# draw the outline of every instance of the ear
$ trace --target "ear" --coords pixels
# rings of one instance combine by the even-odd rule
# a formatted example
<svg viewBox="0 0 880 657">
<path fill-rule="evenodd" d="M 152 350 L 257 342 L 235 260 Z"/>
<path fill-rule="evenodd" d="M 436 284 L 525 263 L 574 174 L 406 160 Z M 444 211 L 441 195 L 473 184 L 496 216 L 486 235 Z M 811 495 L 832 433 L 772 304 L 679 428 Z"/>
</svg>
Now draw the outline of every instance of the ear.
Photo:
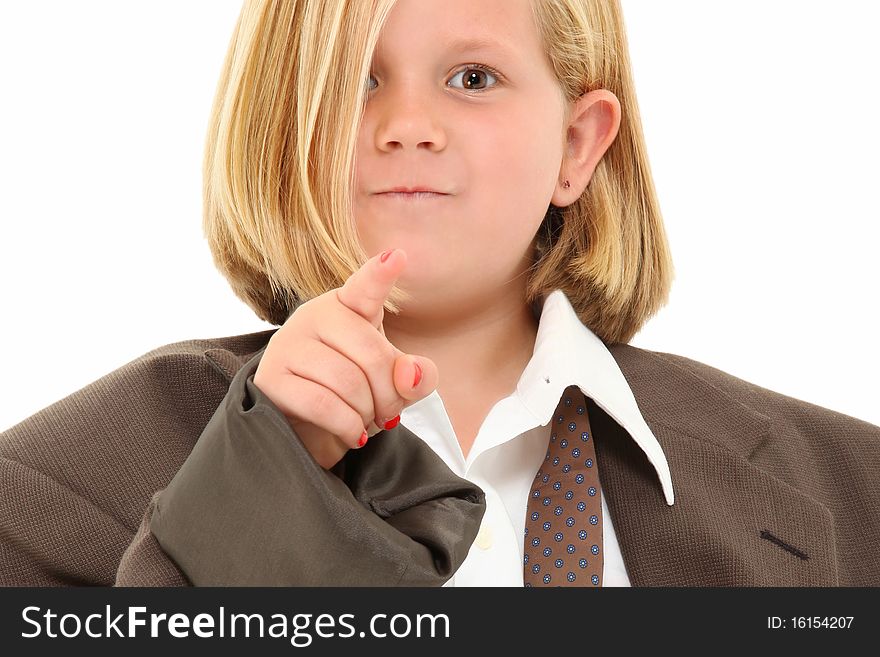
<svg viewBox="0 0 880 657">
<path fill-rule="evenodd" d="M 610 91 L 605 89 L 597 89 L 584 94 L 572 105 L 569 122 L 565 127 L 566 133 L 566 141 L 558 181 L 551 200 L 552 204 L 558 207 L 568 206 L 583 194 L 599 161 L 617 136 L 621 119 L 621 111 L 619 99 Z M 569 187 L 564 186 L 567 179 Z"/>
</svg>

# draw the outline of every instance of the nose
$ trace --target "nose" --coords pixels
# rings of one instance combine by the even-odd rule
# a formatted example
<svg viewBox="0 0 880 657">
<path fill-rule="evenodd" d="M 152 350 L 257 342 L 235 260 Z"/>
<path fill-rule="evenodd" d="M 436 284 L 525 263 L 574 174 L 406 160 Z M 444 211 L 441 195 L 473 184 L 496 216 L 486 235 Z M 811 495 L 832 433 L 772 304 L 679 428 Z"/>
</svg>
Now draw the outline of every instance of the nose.
<svg viewBox="0 0 880 657">
<path fill-rule="evenodd" d="M 407 150 L 422 147 L 435 151 L 443 149 L 446 143 L 445 131 L 441 124 L 437 104 L 429 90 L 399 84 L 396 90 L 386 87 L 370 101 L 375 120 L 375 134 L 376 146 L 379 150 L 390 151 L 397 149 Z"/>
</svg>

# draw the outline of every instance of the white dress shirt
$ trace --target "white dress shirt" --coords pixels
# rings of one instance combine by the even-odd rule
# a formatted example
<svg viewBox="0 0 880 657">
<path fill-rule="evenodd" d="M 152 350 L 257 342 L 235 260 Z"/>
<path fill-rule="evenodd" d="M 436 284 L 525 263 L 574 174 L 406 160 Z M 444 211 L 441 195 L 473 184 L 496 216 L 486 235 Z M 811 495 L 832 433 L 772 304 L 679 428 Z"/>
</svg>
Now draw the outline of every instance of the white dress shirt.
<svg viewBox="0 0 880 657">
<path fill-rule="evenodd" d="M 523 542 L 528 499 L 536 473 L 544 460 L 549 440 L 548 425 L 566 387 L 574 384 L 625 429 L 646 454 L 656 470 L 668 505 L 674 502 L 671 475 L 662 449 L 641 415 L 631 390 L 613 357 L 599 338 L 581 322 L 564 292 L 558 289 L 546 296 L 534 310 L 540 317 L 533 355 L 524 369 L 514 393 L 493 405 L 481 426 L 469 454 L 465 458 L 439 393 L 435 391 L 402 411 L 400 423 L 427 443 L 457 475 L 478 485 L 486 493 L 486 509 L 479 532 L 466 558 L 454 575 L 443 586 L 523 586 Z M 603 515 L 603 586 L 630 586 L 604 495 L 600 495 Z"/>
</svg>

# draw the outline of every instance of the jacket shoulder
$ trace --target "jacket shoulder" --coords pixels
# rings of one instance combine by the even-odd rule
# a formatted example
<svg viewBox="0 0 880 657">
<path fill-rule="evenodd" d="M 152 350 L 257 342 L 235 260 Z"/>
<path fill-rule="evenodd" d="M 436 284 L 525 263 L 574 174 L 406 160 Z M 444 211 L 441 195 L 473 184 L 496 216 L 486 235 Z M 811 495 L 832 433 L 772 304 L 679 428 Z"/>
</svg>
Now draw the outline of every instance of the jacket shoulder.
<svg viewBox="0 0 880 657">
<path fill-rule="evenodd" d="M 813 423 L 817 420 L 874 435 L 880 441 L 880 427 L 855 417 L 788 395 L 734 375 L 712 365 L 678 354 L 641 348 L 626 344 L 614 344 L 608 348 L 622 367 L 627 368 L 636 376 L 654 378 L 656 387 L 668 389 L 685 385 L 695 389 L 702 386 L 715 388 L 735 402 L 777 421 L 788 421 L 798 424 L 807 420 Z"/>
<path fill-rule="evenodd" d="M 738 401 L 772 418 L 780 419 L 785 418 L 797 424 L 805 422 L 820 422 L 827 425 L 872 435 L 875 439 L 880 440 L 880 427 L 861 419 L 757 384 L 741 378 L 708 364 L 675 354 L 656 352 L 659 357 L 678 366 L 685 368 L 708 383 L 720 389 Z"/>
<path fill-rule="evenodd" d="M 114 372 L 123 372 L 137 367 L 152 366 L 162 362 L 181 363 L 184 367 L 191 366 L 201 367 L 206 363 L 230 380 L 235 372 L 257 352 L 264 348 L 277 329 L 271 329 L 265 331 L 222 337 L 190 339 L 167 344 L 153 349 L 124 365 Z"/>
</svg>

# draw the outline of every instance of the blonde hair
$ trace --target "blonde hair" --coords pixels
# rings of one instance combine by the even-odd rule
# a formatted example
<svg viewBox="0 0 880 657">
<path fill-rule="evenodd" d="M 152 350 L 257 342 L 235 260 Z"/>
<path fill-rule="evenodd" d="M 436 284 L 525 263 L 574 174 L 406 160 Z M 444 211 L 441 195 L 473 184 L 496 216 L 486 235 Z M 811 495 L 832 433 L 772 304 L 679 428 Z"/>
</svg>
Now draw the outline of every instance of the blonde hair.
<svg viewBox="0 0 880 657">
<path fill-rule="evenodd" d="M 300 303 L 340 286 L 368 257 L 359 243 L 351 205 L 357 135 L 366 100 L 366 82 L 379 33 L 396 0 L 245 0 L 223 65 L 211 113 L 204 156 L 204 232 L 215 263 L 236 294 L 263 320 L 281 326 Z M 564 97 L 570 103 L 592 89 L 606 88 L 618 97 L 623 113 L 618 135 L 600 161 L 582 197 L 566 208 L 550 206 L 535 239 L 535 260 L 528 272 L 526 303 L 532 304 L 557 287 L 566 293 L 582 322 L 607 344 L 628 341 L 667 302 L 674 270 L 644 143 L 619 0 L 532 0 L 534 20 Z M 386 304 L 386 311 L 396 312 L 407 295 L 396 286 Z"/>
</svg>

